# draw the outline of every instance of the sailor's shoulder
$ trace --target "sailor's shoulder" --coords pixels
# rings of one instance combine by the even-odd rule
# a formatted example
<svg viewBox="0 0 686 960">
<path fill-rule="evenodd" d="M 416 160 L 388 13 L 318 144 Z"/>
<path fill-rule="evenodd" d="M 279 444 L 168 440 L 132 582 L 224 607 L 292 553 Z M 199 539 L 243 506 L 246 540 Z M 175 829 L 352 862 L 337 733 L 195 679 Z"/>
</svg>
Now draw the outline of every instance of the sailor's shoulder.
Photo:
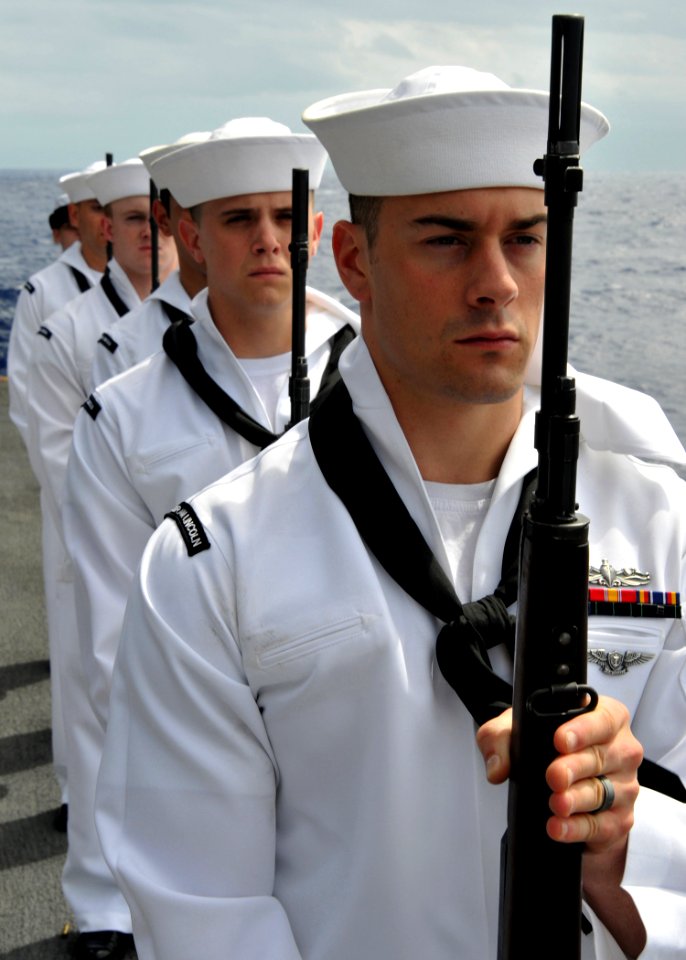
<svg viewBox="0 0 686 960">
<path fill-rule="evenodd" d="M 164 378 L 164 373 L 168 365 L 165 354 L 161 351 L 151 355 L 138 363 L 120 372 L 98 385 L 97 392 L 103 406 L 114 412 L 123 408 L 129 408 L 140 411 L 140 416 L 146 416 L 152 399 L 147 396 L 153 391 L 157 399 L 163 387 L 159 377 Z"/>
<path fill-rule="evenodd" d="M 33 296 L 39 295 L 49 288 L 68 276 L 69 267 L 60 259 L 54 261 L 30 275 L 23 285 L 22 289 L 26 291 L 28 295 Z"/>
</svg>

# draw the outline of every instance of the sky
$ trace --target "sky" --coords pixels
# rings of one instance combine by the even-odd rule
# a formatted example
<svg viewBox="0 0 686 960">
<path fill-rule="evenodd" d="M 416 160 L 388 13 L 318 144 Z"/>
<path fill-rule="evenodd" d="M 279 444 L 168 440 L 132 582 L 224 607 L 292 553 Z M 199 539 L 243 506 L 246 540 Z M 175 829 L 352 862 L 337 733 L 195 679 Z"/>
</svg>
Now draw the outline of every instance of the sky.
<svg viewBox="0 0 686 960">
<path fill-rule="evenodd" d="M 551 16 L 555 13 L 583 13 L 586 18 L 583 97 L 609 117 L 613 132 L 584 159 L 584 167 L 616 172 L 686 171 L 686 4 L 673 0 L 588 0 L 588 8 L 570 8 L 545 0 L 346 0 L 182 0 L 0 0 L 0 167 L 78 171 L 108 151 L 121 161 L 152 145 L 172 142 L 190 131 L 214 129 L 235 116 L 268 116 L 302 132 L 301 111 L 319 99 L 349 91 L 395 86 L 403 77 L 427 65 L 459 63 L 496 73 L 510 85 L 542 89 L 549 87 Z"/>
</svg>

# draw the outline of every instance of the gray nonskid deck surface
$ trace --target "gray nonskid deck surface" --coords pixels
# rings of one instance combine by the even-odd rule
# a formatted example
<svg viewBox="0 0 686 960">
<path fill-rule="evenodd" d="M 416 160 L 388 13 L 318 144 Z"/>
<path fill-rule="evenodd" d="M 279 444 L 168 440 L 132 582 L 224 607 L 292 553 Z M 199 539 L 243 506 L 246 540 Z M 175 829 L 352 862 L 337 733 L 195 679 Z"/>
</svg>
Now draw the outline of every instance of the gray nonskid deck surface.
<svg viewBox="0 0 686 960">
<path fill-rule="evenodd" d="M 66 851 L 66 835 L 53 830 L 52 817 L 60 802 L 59 790 L 51 766 L 51 729 L 49 668 L 42 574 L 39 491 L 18 432 L 8 417 L 8 384 L 4 378 L 0 382 L 0 501 L 2 508 L 0 543 L 0 957 L 4 960 L 65 960 L 73 936 L 73 919 L 61 893 L 60 878 Z M 72 932 L 65 938 L 61 934 L 65 924 L 71 923 Z"/>
</svg>

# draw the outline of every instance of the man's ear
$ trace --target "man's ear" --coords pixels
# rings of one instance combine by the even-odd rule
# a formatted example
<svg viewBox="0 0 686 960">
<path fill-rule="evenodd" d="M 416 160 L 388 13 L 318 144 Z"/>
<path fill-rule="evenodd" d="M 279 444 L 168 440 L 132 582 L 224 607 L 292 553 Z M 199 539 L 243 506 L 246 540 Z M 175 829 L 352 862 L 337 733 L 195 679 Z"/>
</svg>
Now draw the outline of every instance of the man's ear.
<svg viewBox="0 0 686 960">
<path fill-rule="evenodd" d="M 156 223 L 161 234 L 167 237 L 171 237 L 172 233 L 169 215 L 161 201 L 157 198 L 153 201 L 152 210 L 152 215 Z"/>
<path fill-rule="evenodd" d="M 333 227 L 332 245 L 334 257 L 341 280 L 352 297 L 360 303 L 371 301 L 371 291 L 369 265 L 370 261 L 366 233 L 364 227 L 347 221 L 338 221 Z"/>
<path fill-rule="evenodd" d="M 112 219 L 104 214 L 102 220 L 102 232 L 106 242 L 112 243 L 113 239 L 113 228 Z"/>
<path fill-rule="evenodd" d="M 318 250 L 322 232 L 324 220 L 324 213 L 320 211 L 313 214 L 310 232 L 310 257 L 314 257 Z"/>
<path fill-rule="evenodd" d="M 79 212 L 77 204 L 69 203 L 67 208 L 68 212 L 68 217 L 70 225 L 74 228 L 78 230 L 79 226 Z"/>
<path fill-rule="evenodd" d="M 205 261 L 199 242 L 199 230 L 198 226 L 188 211 L 184 210 L 179 220 L 178 227 L 178 231 L 180 239 L 186 249 L 195 262 L 202 265 Z"/>
</svg>

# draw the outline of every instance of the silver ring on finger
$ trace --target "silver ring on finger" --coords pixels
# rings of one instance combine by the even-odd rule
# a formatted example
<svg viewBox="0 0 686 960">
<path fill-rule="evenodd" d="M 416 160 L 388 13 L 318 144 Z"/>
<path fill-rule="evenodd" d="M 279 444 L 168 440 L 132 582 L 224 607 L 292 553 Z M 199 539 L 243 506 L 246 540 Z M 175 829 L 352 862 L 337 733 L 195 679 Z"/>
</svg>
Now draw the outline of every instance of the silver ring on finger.
<svg viewBox="0 0 686 960">
<path fill-rule="evenodd" d="M 614 802 L 616 796 L 614 787 L 609 778 L 603 775 L 600 775 L 595 778 L 600 784 L 603 790 L 603 798 L 599 806 L 590 812 L 594 814 L 603 812 L 611 808 Z"/>
</svg>

